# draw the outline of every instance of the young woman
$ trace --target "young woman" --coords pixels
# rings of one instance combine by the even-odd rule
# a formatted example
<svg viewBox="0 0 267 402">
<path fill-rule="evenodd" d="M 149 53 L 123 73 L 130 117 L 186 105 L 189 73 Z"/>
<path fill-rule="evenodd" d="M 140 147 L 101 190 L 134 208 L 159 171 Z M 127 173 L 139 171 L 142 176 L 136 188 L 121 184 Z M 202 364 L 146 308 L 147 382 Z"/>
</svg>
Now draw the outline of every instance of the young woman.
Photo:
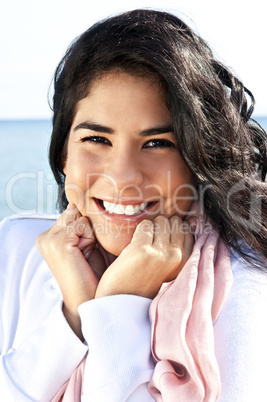
<svg viewBox="0 0 267 402">
<path fill-rule="evenodd" d="M 59 206 L 61 214 L 55 222 L 48 217 L 28 219 L 12 217 L 2 222 L 1 309 L 0 344 L 1 350 L 0 389 L 11 400 L 49 401 L 64 398 L 93 401 L 239 401 L 264 400 L 266 393 L 264 367 L 267 356 L 267 325 L 265 314 L 267 306 L 266 241 L 266 133 L 251 118 L 254 100 L 252 94 L 225 67 L 215 60 L 207 44 L 177 17 L 167 13 L 149 10 L 136 10 L 99 22 L 83 34 L 71 45 L 56 71 L 53 104 L 53 131 L 50 149 L 50 163 L 59 187 Z"/>
</svg>

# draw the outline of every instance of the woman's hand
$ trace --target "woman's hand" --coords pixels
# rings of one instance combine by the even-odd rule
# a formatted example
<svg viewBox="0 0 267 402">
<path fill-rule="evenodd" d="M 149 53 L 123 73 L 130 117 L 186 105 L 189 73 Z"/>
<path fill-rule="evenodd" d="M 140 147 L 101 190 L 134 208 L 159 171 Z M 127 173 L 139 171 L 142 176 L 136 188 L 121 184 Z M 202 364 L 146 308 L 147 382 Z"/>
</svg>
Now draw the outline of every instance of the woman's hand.
<svg viewBox="0 0 267 402">
<path fill-rule="evenodd" d="M 63 297 L 63 312 L 69 324 L 75 333 L 83 340 L 80 318 L 78 312 L 78 306 L 83 303 L 96 297 L 119 294 L 132 294 L 152 298 L 156 296 L 162 284 L 175 279 L 191 254 L 193 246 L 193 238 L 188 224 L 175 215 L 169 219 L 162 216 L 157 217 L 153 222 L 146 220 L 142 221 L 137 227 L 131 242 L 114 262 L 107 269 L 100 249 L 96 248 L 96 241 L 89 220 L 81 215 L 76 206 L 70 204 L 52 227 L 37 238 L 36 244 L 41 254 L 51 270 L 61 290 Z"/>
<path fill-rule="evenodd" d="M 89 220 L 81 215 L 75 205 L 69 205 L 52 227 L 37 238 L 36 244 L 41 254 L 51 270 L 62 292 L 64 304 L 63 309 L 64 314 L 71 327 L 78 336 L 82 339 L 80 318 L 78 312 L 78 306 L 84 302 L 93 299 L 98 285 L 99 279 L 106 268 L 103 258 L 99 250 L 95 249 L 96 241 Z"/>
<path fill-rule="evenodd" d="M 171 281 L 175 279 L 191 254 L 193 247 L 193 237 L 191 233 L 189 224 L 178 217 L 174 216 L 168 219 L 163 216 L 158 216 L 153 222 L 146 220 L 142 221 L 137 227 L 130 244 L 124 249 L 120 255 L 109 267 L 104 273 L 98 285 L 95 297 L 100 297 L 117 294 L 132 294 L 150 298 L 154 298 L 158 292 L 163 283 Z"/>
</svg>

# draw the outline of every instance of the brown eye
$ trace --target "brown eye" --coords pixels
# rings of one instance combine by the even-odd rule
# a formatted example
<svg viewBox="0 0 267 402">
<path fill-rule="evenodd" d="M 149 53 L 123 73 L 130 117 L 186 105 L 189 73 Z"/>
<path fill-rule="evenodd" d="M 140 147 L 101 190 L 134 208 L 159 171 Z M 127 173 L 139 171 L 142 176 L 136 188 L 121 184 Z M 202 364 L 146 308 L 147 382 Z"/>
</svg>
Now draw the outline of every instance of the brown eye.
<svg viewBox="0 0 267 402">
<path fill-rule="evenodd" d="M 95 144 L 104 145 L 112 145 L 110 141 L 106 138 L 101 136 L 87 136 L 80 139 L 81 142 L 90 142 Z"/>
<path fill-rule="evenodd" d="M 172 142 L 168 140 L 164 139 L 153 139 L 146 142 L 143 147 L 146 148 L 175 148 L 175 144 Z"/>
</svg>

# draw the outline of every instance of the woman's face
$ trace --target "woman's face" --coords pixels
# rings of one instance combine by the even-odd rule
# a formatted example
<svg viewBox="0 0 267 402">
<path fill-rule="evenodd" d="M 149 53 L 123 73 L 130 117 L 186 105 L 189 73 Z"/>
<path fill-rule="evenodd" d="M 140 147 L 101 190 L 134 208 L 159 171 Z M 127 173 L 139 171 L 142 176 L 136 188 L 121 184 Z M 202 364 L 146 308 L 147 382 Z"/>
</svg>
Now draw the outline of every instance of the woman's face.
<svg viewBox="0 0 267 402">
<path fill-rule="evenodd" d="M 173 215 L 184 217 L 190 208 L 193 198 L 190 173 L 178 150 L 172 135 L 171 116 L 166 104 L 164 93 L 159 84 L 150 79 L 130 75 L 126 73 L 110 72 L 92 84 L 88 96 L 78 103 L 69 136 L 64 171 L 66 175 L 65 190 L 69 202 L 75 204 L 83 215 L 88 217 L 94 229 L 95 235 L 102 246 L 112 254 L 117 255 L 129 244 L 137 224 L 144 219 L 152 220 L 159 215 L 169 217 Z"/>
</svg>

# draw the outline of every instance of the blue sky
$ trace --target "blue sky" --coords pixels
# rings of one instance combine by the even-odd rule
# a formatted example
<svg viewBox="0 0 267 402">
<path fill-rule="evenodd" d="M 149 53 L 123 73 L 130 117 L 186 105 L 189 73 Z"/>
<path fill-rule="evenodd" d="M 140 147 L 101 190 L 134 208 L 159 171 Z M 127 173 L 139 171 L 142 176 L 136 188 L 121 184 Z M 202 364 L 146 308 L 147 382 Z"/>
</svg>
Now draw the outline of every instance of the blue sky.
<svg viewBox="0 0 267 402">
<path fill-rule="evenodd" d="M 267 88 L 266 70 L 267 62 L 266 42 L 267 36 L 266 12 L 263 0 L 255 0 L 251 3 L 240 0 L 226 0 L 222 2 L 211 0 L 168 0 L 164 1 L 150 0 L 116 0 L 108 2 L 104 0 L 46 0 L 42 1 L 30 0 L 7 0 L 2 2 L 0 18 L 0 119 L 50 118 L 51 114 L 47 100 L 47 94 L 55 68 L 72 39 L 78 35 L 99 19 L 118 12 L 134 8 L 147 7 L 169 10 L 180 16 L 207 40 L 220 59 L 237 74 L 237 75 L 254 94 L 257 102 L 254 116 L 267 115 L 267 98 L 265 93 Z"/>
</svg>

